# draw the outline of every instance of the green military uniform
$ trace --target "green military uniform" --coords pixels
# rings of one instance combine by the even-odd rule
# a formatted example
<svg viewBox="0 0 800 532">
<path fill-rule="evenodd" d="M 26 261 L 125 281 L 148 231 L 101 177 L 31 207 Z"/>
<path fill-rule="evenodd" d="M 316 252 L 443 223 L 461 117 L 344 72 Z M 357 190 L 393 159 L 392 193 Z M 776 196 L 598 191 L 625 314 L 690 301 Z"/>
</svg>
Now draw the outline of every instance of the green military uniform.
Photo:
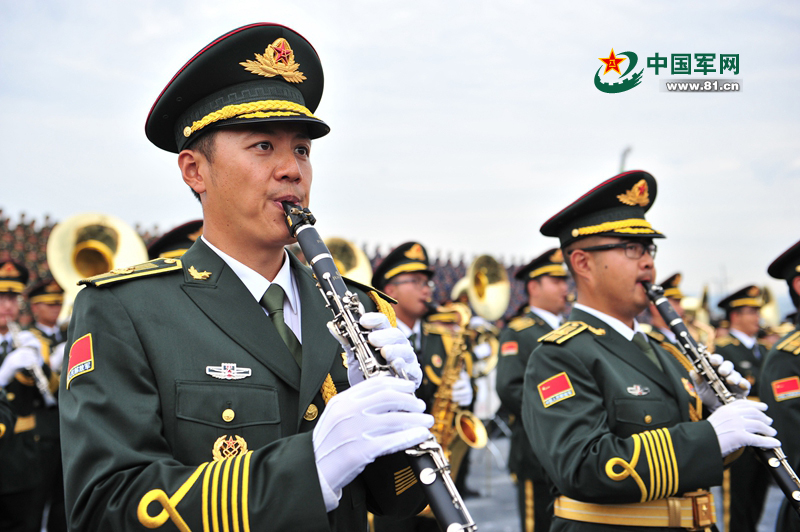
<svg viewBox="0 0 800 532">
<path fill-rule="evenodd" d="M 309 269 L 290 257 L 302 304 L 302 369 L 297 365 L 266 314 L 231 269 L 200 240 L 180 259 L 158 259 L 135 268 L 130 273 L 97 277 L 78 296 L 69 334 L 71 349 L 62 378 L 61 403 L 63 441 L 77 442 L 63 448 L 65 470 L 68 514 L 74 529 L 133 530 L 164 526 L 168 530 L 182 529 L 181 519 L 194 531 L 211 523 L 234 527 L 266 527 L 277 530 L 366 530 L 366 509 L 379 513 L 410 513 L 422 502 L 417 487 L 396 493 L 395 482 L 409 466 L 403 453 L 381 458 L 345 489 L 337 509 L 326 515 L 316 469 L 311 433 L 329 395 L 349 387 L 340 346 L 325 327 L 330 316 Z M 213 367 L 247 377 L 236 380 L 213 378 Z M 358 291 L 370 310 L 369 297 Z"/>
<path fill-rule="evenodd" d="M 750 448 L 745 448 L 741 457 L 736 460 L 725 473 L 723 484 L 723 513 L 727 532 L 749 532 L 756 528 L 760 519 L 771 479 L 769 472 L 758 460 L 754 451 Z M 736 370 L 751 383 L 751 389 L 748 399 L 760 400 L 761 394 L 759 387 L 761 367 L 768 350 L 756 341 L 752 348 L 746 347 L 741 341 L 730 333 L 715 340 L 715 352 L 733 363 Z M 758 308 L 762 307 L 761 290 L 756 286 L 747 286 L 721 300 L 717 305 L 728 313 L 733 309 L 749 306 Z"/>
<path fill-rule="evenodd" d="M 39 510 L 39 501 L 42 488 L 42 465 L 39 452 L 39 438 L 34 430 L 37 425 L 37 415 L 44 407 L 42 397 L 31 375 L 26 371 L 19 371 L 5 388 L 5 393 L 17 422 L 5 426 L 3 439 L 8 439 L 0 456 L 0 530 L 30 532 L 39 530 L 42 516 Z M 22 294 L 28 279 L 28 272 L 24 265 L 11 261 L 0 262 L 0 292 L 12 294 L 16 297 Z M 10 331 L 5 335 L 0 335 L 0 363 L 17 347 L 16 343 L 31 338 L 32 332 L 22 331 L 17 334 Z M 40 351 L 46 362 L 48 356 L 47 345 L 41 344 Z M 45 362 L 42 368 L 49 376 L 49 368 Z"/>
<path fill-rule="evenodd" d="M 800 440 L 796 436 L 797 429 L 800 425 L 800 326 L 797 326 L 797 315 L 794 315 L 796 328 L 779 340 L 769 352 L 763 364 L 761 374 L 761 398 L 769 407 L 768 413 L 774 420 L 773 426 L 778 432 L 777 438 L 781 440 L 783 449 L 794 471 L 800 471 Z M 785 279 L 789 285 L 791 299 L 796 306 L 800 305 L 800 295 L 794 289 L 793 282 L 800 274 L 800 242 L 797 242 L 777 258 L 768 268 L 769 275 L 777 279 Z M 800 518 L 785 499 L 781 506 L 776 528 L 776 532 L 800 532 Z"/>
<path fill-rule="evenodd" d="M 530 355 L 539 344 L 539 338 L 552 331 L 552 327 L 533 311 L 528 308 L 524 315 L 516 317 L 499 333 L 500 355 L 497 363 L 496 388 L 503 405 L 514 417 L 510 427 L 512 432 L 508 463 L 510 472 L 516 477 L 518 504 L 522 530 L 528 532 L 549 530 L 552 517 L 552 501 L 551 484 L 544 469 L 532 450 L 522 420 L 523 380 Z M 543 275 L 566 277 L 561 250 L 550 249 L 519 270 L 515 275 L 517 279 L 526 283 Z"/>
<path fill-rule="evenodd" d="M 329 399 L 349 386 L 342 348 L 326 327 L 332 316 L 308 268 L 289 255 L 291 274 L 300 302 L 300 349 L 286 347 L 291 327 L 276 315 L 269 316 L 233 269 L 200 238 L 181 258 L 163 258 L 92 277 L 77 297 L 68 336 L 70 349 L 61 378 L 60 402 L 67 515 L 71 530 L 242 530 L 367 531 L 367 510 L 380 514 L 411 515 L 424 506 L 424 496 L 404 453 L 380 457 L 344 488 L 335 510 L 327 513 L 331 492 L 324 495 L 312 440 L 313 431 Z M 311 43 L 282 25 L 258 23 L 232 30 L 205 47 L 180 69 L 155 102 L 144 129 L 154 145 L 176 154 L 188 148 L 208 159 L 205 132 L 243 125 L 251 131 L 291 131 L 283 122 L 314 139 L 329 133 L 328 125 L 314 115 L 322 94 L 324 73 Z M 376 308 L 364 291 L 350 284 L 369 312 Z M 216 212 L 212 220 L 223 225 L 228 219 Z M 278 226 L 264 229 L 279 240 Z M 305 150 L 294 148 L 292 153 L 305 159 Z M 258 142 L 260 154 L 269 143 Z M 230 238 L 230 231 L 222 230 L 222 239 Z M 215 198 L 229 197 L 214 189 Z"/>
<path fill-rule="evenodd" d="M 714 514 L 709 493 L 696 491 L 721 482 L 723 467 L 717 436 L 710 422 L 691 422 L 690 407 L 696 406 L 696 396 L 684 365 L 658 346 L 639 337 L 640 347 L 608 323 L 576 304 L 567 323 L 541 339 L 541 344 L 530 357 L 525 375 L 522 412 L 524 425 L 535 453 L 556 487 L 552 531 L 668 530 L 711 525 Z M 563 250 L 586 235 L 648 238 L 663 237 L 643 218 L 656 196 L 656 180 L 647 172 L 633 171 L 609 179 L 557 214 L 541 227 L 542 235 L 559 237 Z M 701 519 L 692 518 L 695 509 Z"/>
<path fill-rule="evenodd" d="M 39 401 L 35 413 L 37 426 L 33 429 L 34 437 L 37 438 L 42 472 L 42 487 L 40 494 L 38 514 L 43 515 L 47 506 L 47 532 L 67 531 L 64 504 L 64 488 L 61 455 L 59 425 L 59 413 L 57 405 L 48 407 Z M 30 287 L 27 291 L 27 297 L 30 304 L 42 303 L 59 305 L 63 303 L 64 291 L 53 278 L 45 278 Z M 58 345 L 66 341 L 66 325 L 50 329 L 36 321 L 29 330 L 39 337 L 51 354 Z M 53 389 L 57 393 L 58 375 L 51 375 Z"/>
</svg>

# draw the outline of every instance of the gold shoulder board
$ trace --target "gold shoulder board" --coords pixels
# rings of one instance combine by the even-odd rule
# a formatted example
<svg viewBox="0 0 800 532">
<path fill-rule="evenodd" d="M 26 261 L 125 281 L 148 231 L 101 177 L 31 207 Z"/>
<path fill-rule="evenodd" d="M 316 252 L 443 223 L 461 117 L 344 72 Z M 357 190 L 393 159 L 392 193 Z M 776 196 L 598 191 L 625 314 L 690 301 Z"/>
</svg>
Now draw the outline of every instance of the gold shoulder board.
<svg viewBox="0 0 800 532">
<path fill-rule="evenodd" d="M 663 334 L 653 329 L 647 333 L 649 336 L 657 342 L 660 343 L 664 342 L 666 338 Z"/>
<path fill-rule="evenodd" d="M 715 345 L 718 347 L 724 347 L 728 345 L 739 345 L 739 341 L 733 337 L 728 336 L 720 338 L 715 340 Z"/>
<path fill-rule="evenodd" d="M 522 316 L 512 319 L 509 323 L 508 327 L 515 331 L 520 331 L 530 327 L 538 323 L 534 319 L 528 316 Z"/>
<path fill-rule="evenodd" d="M 78 284 L 99 287 L 108 284 L 167 272 L 182 269 L 182 264 L 180 259 L 170 258 L 158 258 L 147 262 L 124 268 L 117 268 L 105 273 L 81 280 Z"/>
<path fill-rule="evenodd" d="M 776 350 L 792 353 L 792 354 L 796 355 L 800 354 L 800 331 L 796 331 L 781 341 L 776 345 Z"/>
<path fill-rule="evenodd" d="M 606 334 L 604 329 L 602 329 L 593 327 L 583 322 L 577 321 L 570 321 L 565 323 L 557 329 L 539 338 L 538 341 L 544 343 L 544 342 L 551 343 L 562 344 L 571 338 L 587 330 L 599 336 Z"/>
</svg>

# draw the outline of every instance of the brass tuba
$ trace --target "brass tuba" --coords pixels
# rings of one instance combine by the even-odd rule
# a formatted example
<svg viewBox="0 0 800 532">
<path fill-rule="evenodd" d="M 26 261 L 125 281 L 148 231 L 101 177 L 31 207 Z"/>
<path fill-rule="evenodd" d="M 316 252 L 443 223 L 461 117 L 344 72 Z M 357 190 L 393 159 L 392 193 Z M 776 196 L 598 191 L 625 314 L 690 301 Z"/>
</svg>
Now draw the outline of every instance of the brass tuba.
<svg viewBox="0 0 800 532">
<path fill-rule="evenodd" d="M 336 237 L 331 237 L 324 240 L 339 271 L 342 275 L 362 284 L 370 285 L 372 276 L 372 269 L 370 261 L 365 252 L 351 242 L 342 238 Z"/>
<path fill-rule="evenodd" d="M 511 287 L 507 272 L 499 262 L 489 255 L 481 255 L 472 262 L 465 277 L 466 283 L 466 291 L 470 305 L 477 315 L 484 319 L 484 324 L 472 324 L 471 331 L 475 345 L 487 343 L 491 346 L 491 355 L 475 362 L 472 376 L 477 378 L 487 375 L 493 371 L 497 364 L 499 352 L 499 329 L 492 323 L 504 315 L 510 303 Z"/>
<path fill-rule="evenodd" d="M 46 254 L 49 267 L 53 276 L 64 290 L 64 300 L 59 319 L 61 323 L 68 321 L 72 311 L 72 306 L 79 290 L 78 282 L 83 279 L 107 272 L 115 268 L 141 263 L 148 260 L 148 254 L 144 242 L 135 230 L 114 216 L 97 213 L 83 213 L 71 217 L 55 225 L 48 239 Z"/>
</svg>

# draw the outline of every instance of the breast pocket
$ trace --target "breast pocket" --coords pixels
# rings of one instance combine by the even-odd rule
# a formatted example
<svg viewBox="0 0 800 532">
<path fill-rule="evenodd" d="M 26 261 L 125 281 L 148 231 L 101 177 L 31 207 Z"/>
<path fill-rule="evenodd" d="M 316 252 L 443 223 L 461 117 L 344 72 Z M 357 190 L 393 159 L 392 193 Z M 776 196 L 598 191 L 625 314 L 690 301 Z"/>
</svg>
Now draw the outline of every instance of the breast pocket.
<svg viewBox="0 0 800 532">
<path fill-rule="evenodd" d="M 175 415 L 178 421 L 177 446 L 182 450 L 203 461 L 211 458 L 215 443 L 221 438 L 235 436 L 243 438 L 249 450 L 254 450 L 280 438 L 280 408 L 278 389 L 269 386 L 238 383 L 176 381 Z"/>
<path fill-rule="evenodd" d="M 617 425 L 615 432 L 618 436 L 627 437 L 635 433 L 669 426 L 674 423 L 675 408 L 671 408 L 670 404 L 662 398 L 653 398 L 621 399 L 614 399 L 615 413 Z"/>
</svg>

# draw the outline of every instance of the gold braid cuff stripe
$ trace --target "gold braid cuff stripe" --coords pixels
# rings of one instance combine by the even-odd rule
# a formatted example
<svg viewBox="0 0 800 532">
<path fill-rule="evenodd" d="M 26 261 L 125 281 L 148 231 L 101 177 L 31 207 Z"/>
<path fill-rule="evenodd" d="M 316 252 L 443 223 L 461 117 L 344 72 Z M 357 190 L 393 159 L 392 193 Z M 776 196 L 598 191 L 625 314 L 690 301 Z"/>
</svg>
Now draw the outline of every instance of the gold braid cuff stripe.
<svg viewBox="0 0 800 532">
<path fill-rule="evenodd" d="M 596 225 L 572 229 L 572 237 L 583 236 L 612 231 L 623 233 L 654 233 L 651 224 L 645 220 L 633 218 L 608 222 Z"/>
<path fill-rule="evenodd" d="M 647 500 L 647 489 L 643 481 L 635 469 L 639 459 L 642 445 L 639 433 L 632 436 L 634 444 L 634 449 L 632 458 L 630 462 L 625 461 L 622 457 L 616 457 L 608 460 L 605 467 L 605 471 L 608 477 L 615 481 L 622 481 L 630 476 L 634 479 L 640 490 L 642 495 L 640 501 L 643 502 Z M 622 472 L 616 472 L 613 467 L 618 465 L 622 467 Z"/>
<path fill-rule="evenodd" d="M 208 114 L 201 119 L 184 128 L 183 135 L 188 138 L 192 134 L 215 122 L 235 118 L 257 118 L 276 116 L 287 116 L 304 115 L 313 118 L 317 118 L 304 106 L 296 103 L 283 100 L 263 100 L 241 104 L 229 105 L 219 110 Z"/>
<path fill-rule="evenodd" d="M 633 477 L 640 489 L 642 495 L 640 502 L 661 499 L 673 496 L 677 493 L 679 482 L 679 476 L 677 462 L 670 434 L 667 429 L 659 429 L 632 435 L 635 449 L 630 463 L 619 457 L 611 458 L 606 464 L 606 473 L 611 480 L 622 481 L 629 476 Z M 635 469 L 643 448 L 649 471 L 649 489 Z M 622 466 L 622 471 L 616 472 L 613 466 Z"/>
</svg>

